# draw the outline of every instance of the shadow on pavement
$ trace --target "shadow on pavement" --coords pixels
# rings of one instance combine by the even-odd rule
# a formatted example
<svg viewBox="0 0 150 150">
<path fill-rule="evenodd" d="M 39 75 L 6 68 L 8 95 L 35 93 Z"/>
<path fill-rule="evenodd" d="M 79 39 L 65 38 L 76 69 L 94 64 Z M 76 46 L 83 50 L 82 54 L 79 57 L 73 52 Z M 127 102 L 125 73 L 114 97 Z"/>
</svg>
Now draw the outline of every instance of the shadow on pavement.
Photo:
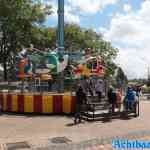
<svg viewBox="0 0 150 150">
<path fill-rule="evenodd" d="M 38 117 L 42 117 L 40 116 L 45 117 L 53 117 L 58 118 L 56 117 L 61 118 L 59 117 L 73 118 L 73 115 L 58 114 L 48 114 L 34 113 L 22 113 L 16 112 L 18 113 L 12 112 L 2 112 L 1 111 L 0 116 L 5 116 L 6 114 L 9 118 L 9 116 L 12 117 L 10 116 L 17 117 L 29 117 L 27 118 L 33 117 L 31 118 L 35 117 L 33 118 Z"/>
<path fill-rule="evenodd" d="M 135 118 L 134 115 L 131 114 L 127 115 L 123 113 L 116 113 L 118 112 L 111 114 L 99 114 L 95 115 L 94 121 L 93 118 L 88 118 L 88 121 L 86 117 L 84 119 L 84 124 L 86 120 L 87 121 L 91 123 L 95 122 L 99 122 L 106 123 L 112 122 L 117 119 L 118 121 L 118 119 L 123 120 L 130 120 L 134 118 Z M 75 125 L 73 122 L 65 125 L 68 127 L 70 127 Z M 73 116 L 70 117 L 73 118 Z"/>
</svg>

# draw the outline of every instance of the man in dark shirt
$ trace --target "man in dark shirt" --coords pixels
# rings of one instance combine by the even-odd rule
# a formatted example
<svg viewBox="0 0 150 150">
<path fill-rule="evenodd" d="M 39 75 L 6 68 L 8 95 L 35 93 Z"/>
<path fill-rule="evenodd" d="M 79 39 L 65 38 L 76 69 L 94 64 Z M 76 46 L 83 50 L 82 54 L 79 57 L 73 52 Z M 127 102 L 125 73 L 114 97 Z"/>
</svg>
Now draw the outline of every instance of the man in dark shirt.
<svg viewBox="0 0 150 150">
<path fill-rule="evenodd" d="M 117 97 L 116 93 L 112 87 L 110 87 L 110 89 L 108 91 L 108 101 L 110 105 L 111 103 L 111 110 L 113 114 L 115 111 L 115 107 L 117 99 Z"/>
<path fill-rule="evenodd" d="M 78 119 L 79 121 L 80 123 L 81 121 L 81 113 L 83 104 L 86 104 L 87 99 L 86 96 L 85 92 L 84 92 L 82 87 L 80 86 L 79 86 L 77 91 L 76 94 L 76 109 L 75 116 L 75 120 L 74 121 L 76 125 Z"/>
</svg>

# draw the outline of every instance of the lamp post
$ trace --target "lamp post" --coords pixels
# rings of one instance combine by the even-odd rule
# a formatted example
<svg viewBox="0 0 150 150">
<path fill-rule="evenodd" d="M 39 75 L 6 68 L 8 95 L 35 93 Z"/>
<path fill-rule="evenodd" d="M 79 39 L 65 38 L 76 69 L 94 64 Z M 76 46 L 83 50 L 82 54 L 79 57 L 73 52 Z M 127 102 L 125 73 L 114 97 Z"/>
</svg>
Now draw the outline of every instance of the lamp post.
<svg viewBox="0 0 150 150">
<path fill-rule="evenodd" d="M 58 47 L 59 53 L 63 53 L 64 51 L 64 0 L 58 0 Z"/>
<path fill-rule="evenodd" d="M 64 0 L 58 0 L 58 34 L 57 32 L 58 40 L 58 49 L 59 57 L 63 57 L 62 56 L 64 52 Z M 64 92 L 64 74 L 63 70 L 60 74 L 60 79 L 59 84 L 60 82 L 59 86 L 60 85 L 58 90 L 59 90 L 60 93 Z"/>
</svg>

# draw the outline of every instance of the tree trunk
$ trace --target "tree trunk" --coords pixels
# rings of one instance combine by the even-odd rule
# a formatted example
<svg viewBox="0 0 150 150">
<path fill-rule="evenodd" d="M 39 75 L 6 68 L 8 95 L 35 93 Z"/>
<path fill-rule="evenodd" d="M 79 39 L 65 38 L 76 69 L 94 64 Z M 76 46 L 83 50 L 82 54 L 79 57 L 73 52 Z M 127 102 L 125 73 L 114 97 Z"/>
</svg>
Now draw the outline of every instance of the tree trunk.
<svg viewBox="0 0 150 150">
<path fill-rule="evenodd" d="M 7 81 L 7 63 L 5 59 L 3 63 L 4 71 L 4 81 Z"/>
</svg>

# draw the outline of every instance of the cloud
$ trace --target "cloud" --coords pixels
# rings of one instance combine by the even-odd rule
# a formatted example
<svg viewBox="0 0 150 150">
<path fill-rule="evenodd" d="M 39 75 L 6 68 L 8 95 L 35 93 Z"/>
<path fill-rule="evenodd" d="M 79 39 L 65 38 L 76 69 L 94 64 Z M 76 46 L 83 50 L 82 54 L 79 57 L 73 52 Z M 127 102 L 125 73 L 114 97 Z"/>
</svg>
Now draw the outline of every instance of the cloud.
<svg viewBox="0 0 150 150">
<path fill-rule="evenodd" d="M 111 5 L 117 3 L 118 0 L 66 0 L 65 3 L 65 21 L 69 23 L 74 23 L 79 24 L 81 20 L 81 16 L 88 15 L 93 15 L 97 13 L 98 12 L 102 11 L 106 6 Z M 41 0 L 42 3 L 46 5 L 52 5 L 52 9 L 53 13 L 51 16 L 48 16 L 47 20 L 49 20 L 51 19 L 56 21 L 57 19 L 57 6 L 58 1 L 56 0 Z"/>
<path fill-rule="evenodd" d="M 104 27 L 100 27 L 95 31 L 99 33 L 100 31 L 100 33 L 105 34 L 107 31 L 108 30 Z"/>
<path fill-rule="evenodd" d="M 150 21 L 150 1 L 144 1 L 141 6 L 141 7 L 138 11 L 134 12 L 127 13 L 126 15 L 120 14 L 117 15 L 112 18 L 109 29 L 105 30 L 105 32 L 104 37 L 112 42 L 114 46 L 118 47 L 120 50 L 119 54 L 116 61 L 121 63 L 121 65 L 130 78 L 138 77 L 146 77 L 147 75 L 147 68 L 150 63 L 149 58 L 150 46 L 149 41 L 150 43 L 150 25 L 149 27 Z"/>
<path fill-rule="evenodd" d="M 71 5 L 73 9 L 80 11 L 80 13 L 95 14 L 103 9 L 107 6 L 110 5 L 114 4 L 119 0 L 68 0 L 69 4 Z"/>
<path fill-rule="evenodd" d="M 124 11 L 128 13 L 131 12 L 132 8 L 130 4 L 124 4 L 123 9 Z"/>
<path fill-rule="evenodd" d="M 65 22 L 70 23 L 74 23 L 79 24 L 80 22 L 80 20 L 79 16 L 73 14 L 69 12 L 66 12 L 65 15 Z"/>
<path fill-rule="evenodd" d="M 80 24 L 78 23 L 80 23 L 80 19 L 78 15 L 74 14 L 72 11 L 72 9 L 70 5 L 65 5 L 65 22 L 72 23 Z M 49 16 L 48 16 L 47 20 L 55 20 L 55 22 L 58 18 L 57 9 L 58 11 L 58 5 L 56 0 L 52 0 L 48 1 L 50 0 L 45 0 L 44 3 L 45 4 L 53 6 L 52 7 L 52 11 L 53 13 Z"/>
<path fill-rule="evenodd" d="M 129 49 L 130 48 L 121 50 L 120 51 L 117 57 L 116 62 L 118 65 L 122 67 L 125 72 L 128 76 L 129 79 L 136 78 L 140 78 L 147 77 L 147 74 L 149 62 L 147 58 L 149 57 L 144 57 L 146 56 L 139 54 L 141 53 L 136 51 L 138 50 L 133 48 Z"/>
<path fill-rule="evenodd" d="M 65 16 L 66 22 L 71 22 L 79 24 L 80 22 L 80 15 L 88 15 L 93 14 L 91 15 L 95 14 L 103 9 L 107 6 L 113 4 L 114 4 L 119 0 L 104 0 L 106 1 L 102 0 L 67 0 L 67 2 L 65 8 Z"/>
<path fill-rule="evenodd" d="M 80 17 L 78 15 L 74 14 L 70 5 L 66 5 L 65 8 L 65 22 L 74 23 L 79 24 L 80 22 Z"/>
</svg>

